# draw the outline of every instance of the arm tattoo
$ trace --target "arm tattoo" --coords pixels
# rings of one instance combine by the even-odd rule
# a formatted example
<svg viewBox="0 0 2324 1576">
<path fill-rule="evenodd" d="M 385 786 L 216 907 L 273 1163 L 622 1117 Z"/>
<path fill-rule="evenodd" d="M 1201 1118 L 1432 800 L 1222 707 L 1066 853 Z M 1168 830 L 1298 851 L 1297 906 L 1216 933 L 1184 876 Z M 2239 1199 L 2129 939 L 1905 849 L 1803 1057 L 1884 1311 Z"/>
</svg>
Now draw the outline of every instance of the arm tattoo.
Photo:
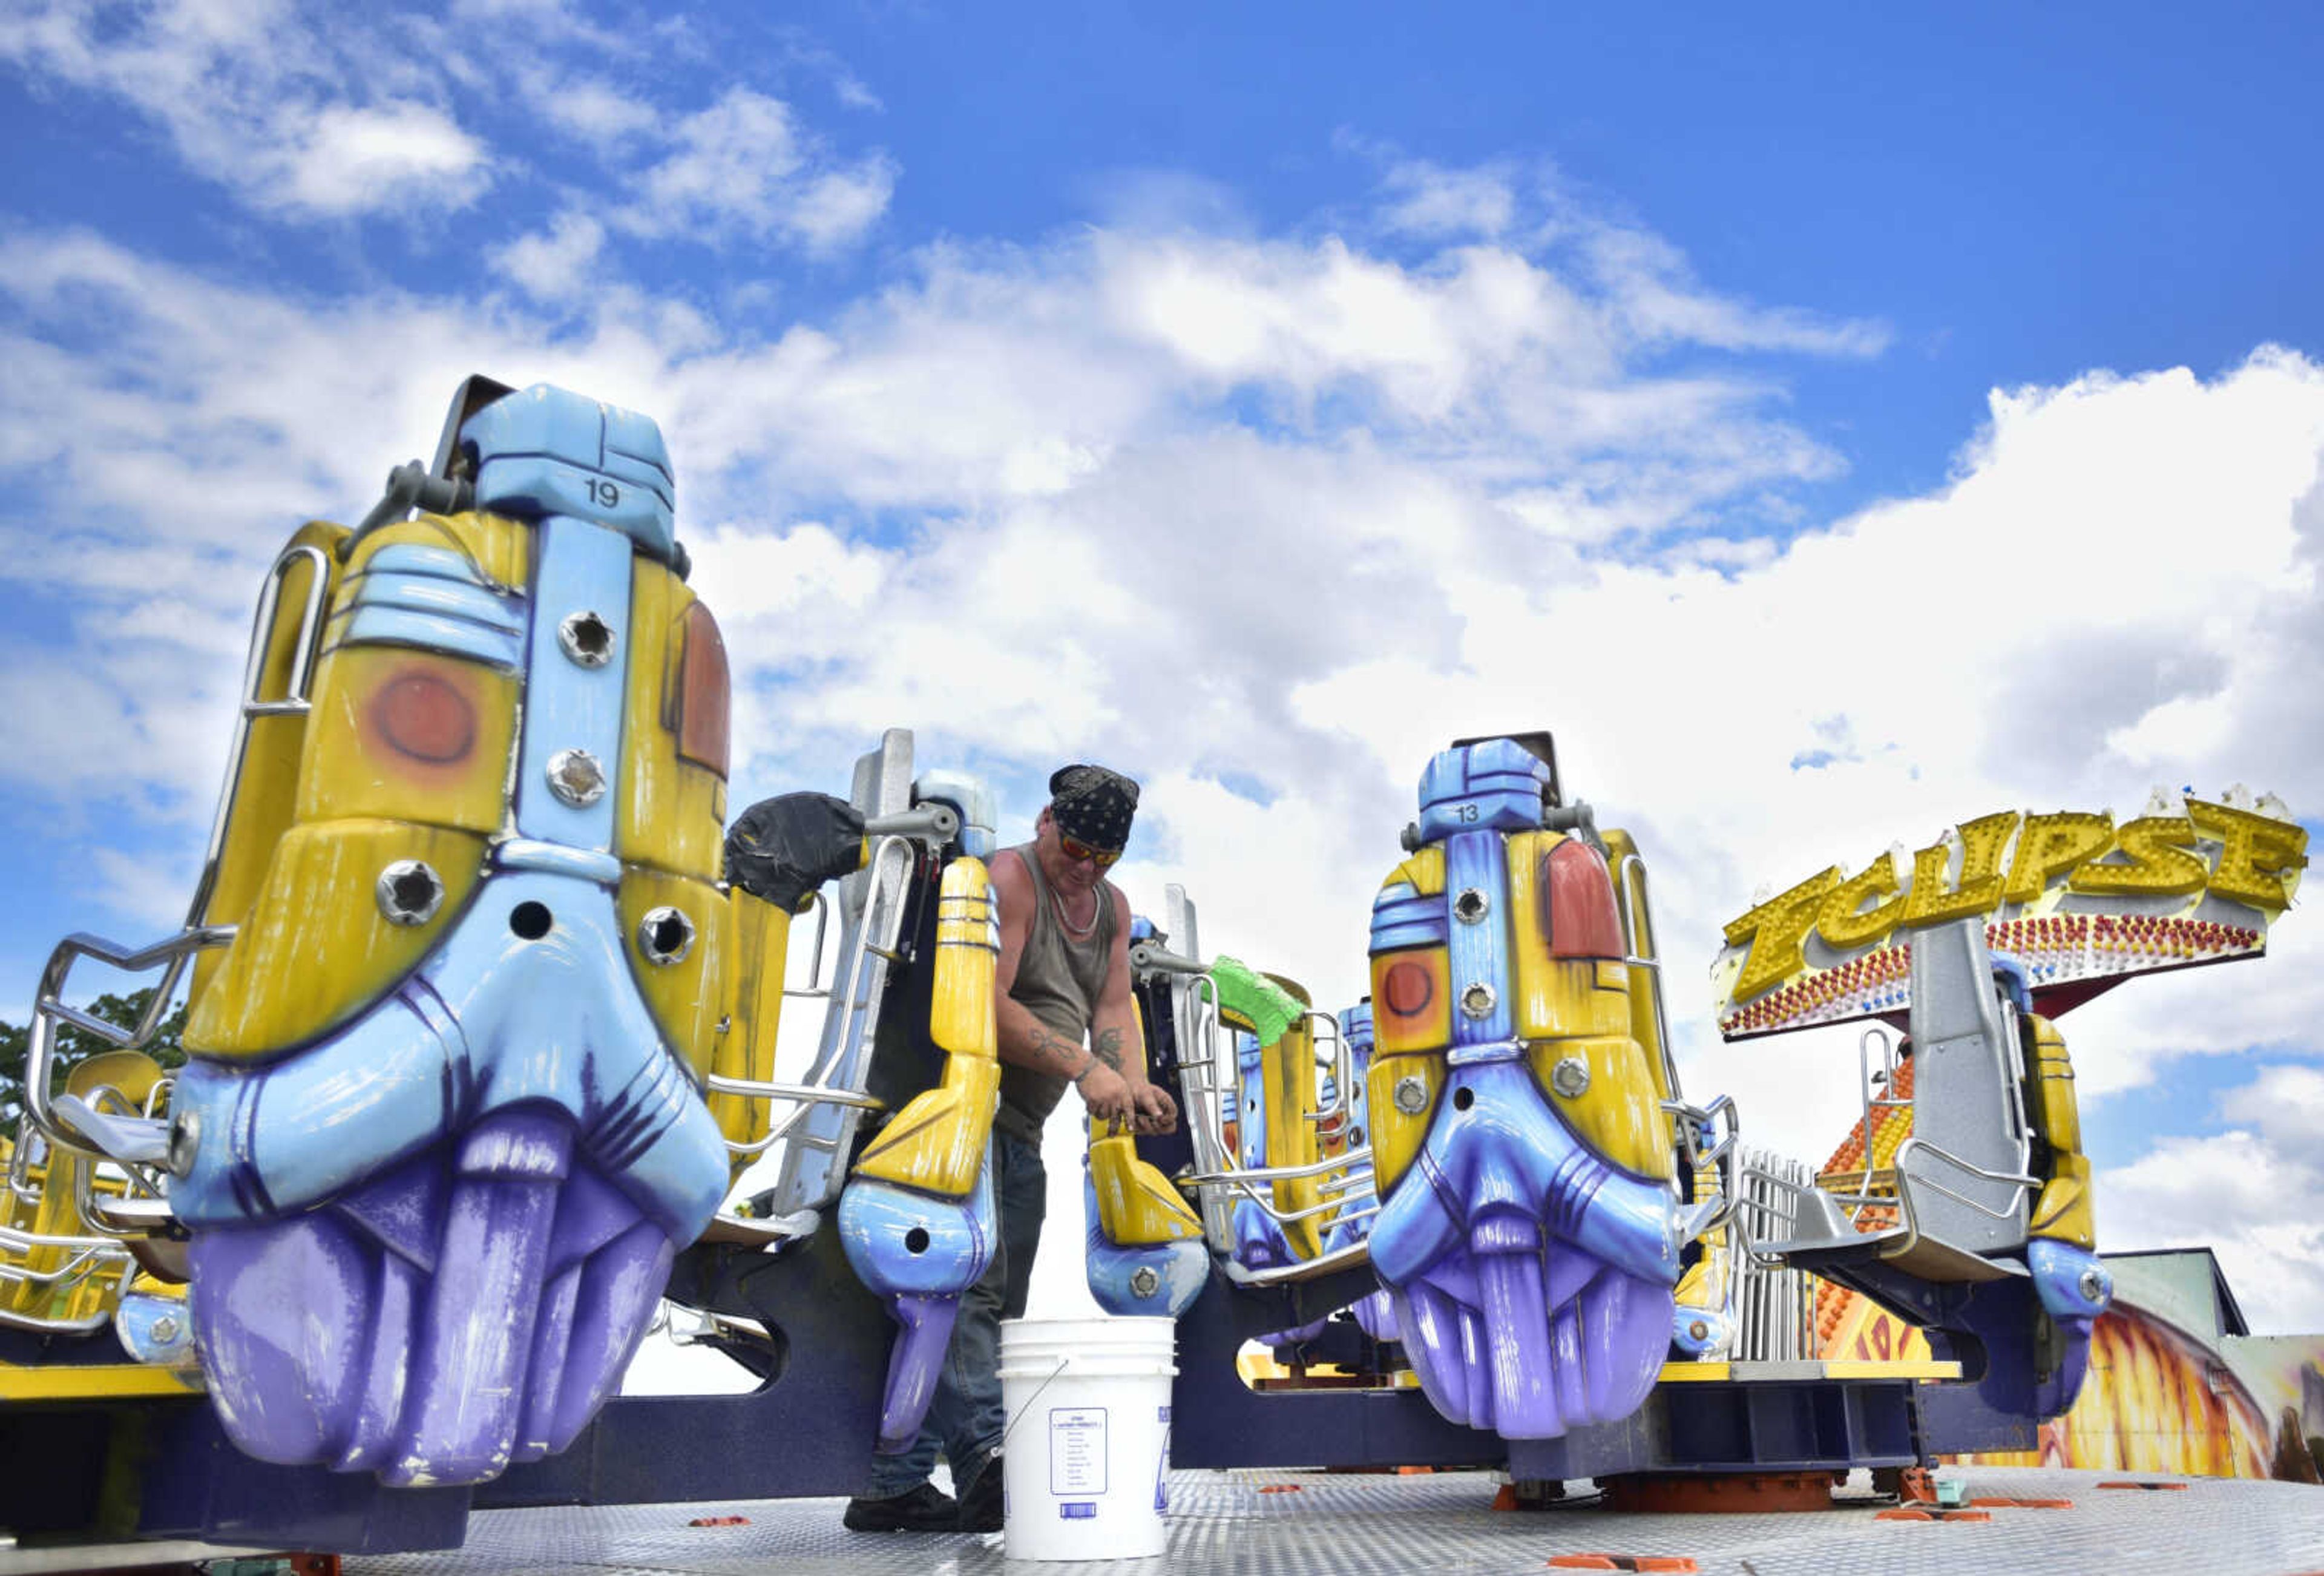
<svg viewBox="0 0 2324 1576">
<path fill-rule="evenodd" d="M 1093 1043 L 1093 1055 L 1118 1074 L 1122 1068 L 1121 1031 L 1117 1028 L 1110 1028 L 1101 1032 Z"/>
<path fill-rule="evenodd" d="M 1080 1049 L 1079 1046 L 1045 1028 L 1036 1029 L 1031 1046 L 1036 1054 L 1047 1060 L 1056 1074 L 1074 1078 L 1073 1064 Z"/>
</svg>

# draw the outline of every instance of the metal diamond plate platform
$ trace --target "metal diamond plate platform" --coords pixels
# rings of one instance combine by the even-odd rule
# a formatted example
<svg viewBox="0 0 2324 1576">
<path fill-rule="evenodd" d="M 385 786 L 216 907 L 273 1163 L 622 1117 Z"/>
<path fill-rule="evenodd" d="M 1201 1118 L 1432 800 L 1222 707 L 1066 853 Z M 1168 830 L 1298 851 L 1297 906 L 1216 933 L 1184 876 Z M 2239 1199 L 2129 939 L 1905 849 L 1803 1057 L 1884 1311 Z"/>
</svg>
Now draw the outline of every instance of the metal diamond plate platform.
<svg viewBox="0 0 2324 1576">
<path fill-rule="evenodd" d="M 2181 1491 L 2142 1492 L 2098 1488 L 2122 1474 L 2022 1469 L 1949 1469 L 1973 1498 L 2070 1498 L 2071 1509 L 1992 1508 L 1990 1522 L 1914 1523 L 1876 1519 L 1886 1503 L 1858 1493 L 1827 1512 L 1677 1516 L 1618 1513 L 1585 1500 L 1539 1512 L 1493 1512 L 1496 1479 L 1481 1471 L 1391 1477 L 1282 1470 L 1173 1472 L 1167 1554 L 1149 1561 L 1042 1564 L 1008 1561 L 1001 1536 L 849 1533 L 840 1526 L 840 1499 L 494 1511 L 472 1516 L 466 1546 L 458 1553 L 349 1559 L 346 1576 L 438 1576 L 521 1572 L 528 1576 L 603 1576 L 609 1572 L 882 1576 L 886 1573 L 1080 1573 L 1207 1572 L 1235 1576 L 1382 1576 L 1407 1572 L 1541 1572 L 1554 1555 L 1684 1555 L 1706 1576 L 1952 1576 L 2024 1571 L 2059 1576 L 2200 1572 L 2207 1576 L 2300 1576 L 2324 1571 L 2324 1488 L 2299 1485 L 2139 1475 L 2140 1480 L 2185 1482 Z M 748 1516 L 747 1525 L 689 1527 L 693 1517 Z"/>
</svg>

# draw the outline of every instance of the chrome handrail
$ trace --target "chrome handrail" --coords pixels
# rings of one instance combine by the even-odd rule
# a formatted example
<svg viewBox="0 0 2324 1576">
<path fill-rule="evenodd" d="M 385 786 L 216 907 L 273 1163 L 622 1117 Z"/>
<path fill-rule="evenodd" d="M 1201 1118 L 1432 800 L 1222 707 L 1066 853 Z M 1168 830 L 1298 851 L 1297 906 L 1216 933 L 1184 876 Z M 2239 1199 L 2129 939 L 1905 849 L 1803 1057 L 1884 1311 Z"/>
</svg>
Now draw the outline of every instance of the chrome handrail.
<svg viewBox="0 0 2324 1576">
<path fill-rule="evenodd" d="M 1314 1258 L 1259 1269 L 1249 1269 L 1229 1256 L 1221 1267 L 1231 1283 L 1250 1286 L 1267 1286 L 1287 1281 L 1308 1278 L 1345 1266 L 1369 1261 L 1370 1241 L 1367 1238 L 1322 1254 Z"/>
<path fill-rule="evenodd" d="M 1328 1111 L 1320 1109 L 1311 1116 L 1311 1120 L 1321 1127 L 1345 1120 L 1352 1109 L 1352 1049 L 1341 1033 L 1335 1016 L 1312 1008 L 1303 1015 L 1309 1023 L 1320 1022 L 1328 1028 L 1333 1049 L 1328 1061 L 1321 1054 L 1321 1037 L 1311 1032 L 1311 1043 L 1316 1047 L 1315 1067 L 1330 1069 L 1334 1086 L 1334 1105 Z"/>
<path fill-rule="evenodd" d="M 1332 1175 L 1371 1165 L 1373 1149 L 1368 1145 L 1296 1166 L 1241 1166 L 1220 1163 L 1214 1168 L 1185 1172 L 1171 1179 L 1183 1189 L 1192 1189 L 1206 1204 L 1217 1195 L 1236 1195 L 1247 1199 L 1270 1219 L 1283 1225 L 1329 1215 L 1322 1228 L 1325 1232 L 1377 1212 L 1378 1206 L 1355 1208 L 1363 1196 L 1343 1185 L 1316 1205 L 1289 1210 L 1278 1207 L 1262 1184 Z M 1231 1157 L 1224 1130 L 1222 1092 L 1230 1085 L 1222 1067 L 1230 1042 L 1222 1035 L 1215 976 L 1207 972 L 1191 976 L 1198 1034 L 1206 1055 L 1190 1055 L 1182 1046 L 1179 1060 L 1181 1089 L 1188 1097 L 1190 1128 L 1198 1153 L 1207 1146 L 1222 1163 Z M 1214 1229 L 1205 1209 L 1206 1233 L 1213 1251 L 1231 1257 L 1231 1228 L 1222 1217 Z M 1306 1016 L 1331 1021 L 1340 1064 L 1351 1058 L 1351 1050 L 1329 1015 L 1311 1010 Z M 1341 1091 L 1351 1088 L 1351 1074 L 1342 1074 Z M 1342 1092 L 1338 1116 L 1351 1109 Z"/>
<path fill-rule="evenodd" d="M 2015 1220 L 2018 1208 L 2030 1192 L 2042 1186 L 2040 1179 L 2027 1173 L 1998 1172 L 1981 1167 L 1915 1136 L 1901 1144 L 1894 1163 L 1899 1200 L 1904 1202 L 1911 1190 L 1923 1187 L 1960 1203 L 1997 1221 Z M 1908 1157 L 1923 1153 L 1954 1168 L 1986 1181 L 2011 1184 L 2010 1203 L 1999 1207 L 1990 1206 L 1953 1190 L 1925 1175 L 1914 1176 L 1907 1167 Z"/>
<path fill-rule="evenodd" d="M 1660 1108 L 1674 1119 L 1674 1136 L 1690 1165 L 1699 1169 L 1717 1166 L 1734 1147 L 1739 1136 L 1739 1120 L 1733 1097 L 1721 1093 L 1705 1106 L 1697 1107 L 1679 1098 L 1659 1101 Z M 1720 1127 L 1720 1138 L 1706 1147 L 1701 1135 L 1722 1114 L 1728 1119 Z"/>
<path fill-rule="evenodd" d="M 254 616 L 235 729 L 229 746 L 226 769 L 193 899 L 188 907 L 187 928 L 198 928 L 214 890 L 234 803 L 238 795 L 252 718 L 306 714 L 311 710 L 311 686 L 321 639 L 329 584 L 329 560 L 322 549 L 310 544 L 288 548 L 270 565 Z M 290 569 L 301 561 L 309 564 L 311 572 L 282 696 L 269 701 L 259 695 L 284 585 Z"/>
<path fill-rule="evenodd" d="M 869 872 L 866 899 L 844 964 L 828 990 L 817 991 L 829 906 L 819 890 L 811 894 L 818 916 L 807 991 L 784 990 L 785 996 L 823 996 L 827 1001 L 824 1039 L 801 1083 L 709 1075 L 705 1082 L 708 1092 L 796 1103 L 780 1120 L 770 1119 L 768 1132 L 752 1141 L 724 1140 L 726 1150 L 738 1159 L 756 1158 L 787 1139 L 812 1111 L 825 1105 L 885 1111 L 887 1103 L 838 1080 L 838 1066 L 856 1042 L 853 1024 L 844 1024 L 835 1036 L 829 1032 L 828 1014 L 836 1008 L 857 1018 L 877 1008 L 877 990 L 866 991 L 873 960 L 894 961 L 903 918 L 902 892 L 910 877 L 918 846 L 938 847 L 959 833 L 959 815 L 947 804 L 929 804 L 864 820 L 864 831 L 872 844 L 862 868 Z M 844 1174 L 835 1167 L 823 1196 L 783 1218 L 810 1218 L 844 1185 Z M 717 1219 L 754 1228 L 768 1222 L 720 1212 Z M 869 1073 L 869 1055 L 857 1055 L 857 1083 Z M 900 855 L 900 866 L 891 870 L 890 853 Z M 817 1138 L 812 1147 L 832 1147 Z"/>
<path fill-rule="evenodd" d="M 150 1040 L 169 1008 L 185 964 L 195 952 L 231 943 L 235 926 L 191 926 L 160 943 L 134 951 L 89 933 L 75 933 L 59 943 L 42 971 L 29 1030 L 23 1074 L 25 1121 L 48 1140 L 101 1157 L 106 1151 L 55 1111 L 51 1086 L 57 1024 L 68 1023 L 121 1048 L 134 1049 Z M 138 973 L 161 966 L 164 972 L 137 1025 L 125 1028 L 68 1006 L 61 998 L 75 961 L 87 956 L 127 973 Z"/>
<path fill-rule="evenodd" d="M 1369 1145 L 1312 1162 L 1296 1166 L 1241 1167 L 1210 1173 L 1185 1173 L 1173 1179 L 1181 1184 L 1199 1186 L 1227 1185 L 1240 1182 L 1251 1183 L 1303 1180 L 1370 1164 L 1373 1152 Z"/>
<path fill-rule="evenodd" d="M 815 911 L 816 924 L 814 941 L 811 952 L 809 977 L 806 987 L 795 990 L 786 984 L 781 993 L 786 998 L 828 999 L 832 992 L 827 989 L 818 988 L 829 909 L 829 904 L 819 889 L 809 894 L 810 903 Z"/>
<path fill-rule="evenodd" d="M 1632 889 L 1629 880 L 1635 874 L 1637 910 L 1646 919 L 1646 945 L 1642 947 L 1632 922 L 1630 903 L 1618 899 L 1617 907 L 1625 941 L 1625 967 L 1646 969 L 1649 973 L 1656 1031 L 1658 1055 L 1663 1065 L 1666 1087 L 1674 1099 L 1682 1094 L 1668 1025 L 1658 945 L 1652 932 L 1650 882 L 1643 857 L 1635 851 L 1622 857 L 1613 874 L 1618 899 L 1626 899 Z"/>
</svg>

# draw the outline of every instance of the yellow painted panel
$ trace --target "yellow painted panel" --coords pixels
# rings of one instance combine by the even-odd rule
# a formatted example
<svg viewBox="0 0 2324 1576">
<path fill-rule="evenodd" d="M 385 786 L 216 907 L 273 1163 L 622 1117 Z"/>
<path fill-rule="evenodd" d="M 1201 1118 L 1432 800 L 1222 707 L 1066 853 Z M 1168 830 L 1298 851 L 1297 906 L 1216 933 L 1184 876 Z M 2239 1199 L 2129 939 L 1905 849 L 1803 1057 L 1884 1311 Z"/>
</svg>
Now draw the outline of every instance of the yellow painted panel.
<svg viewBox="0 0 2324 1576">
<path fill-rule="evenodd" d="M 1665 1363 L 1658 1372 L 1656 1383 L 1700 1383 L 1729 1382 L 1732 1377 L 1732 1364 L 1728 1362 L 1702 1362 L 1674 1360 Z"/>
<path fill-rule="evenodd" d="M 1448 948 L 1440 945 L 1376 954 L 1370 960 L 1376 1055 L 1396 1055 L 1425 1050 L 1441 1051 L 1452 1038 L 1452 997 Z"/>
<path fill-rule="evenodd" d="M 949 1053 L 987 1058 L 997 1057 L 995 983 L 998 953 L 988 871 L 980 861 L 964 856 L 945 866 L 940 885 L 932 991 L 930 1032 L 936 1045 Z"/>
<path fill-rule="evenodd" d="M 445 828 L 383 820 L 347 820 L 295 827 L 279 842 L 253 913 L 226 952 L 222 971 L 191 1011 L 183 1039 L 189 1051 L 220 1056 L 271 1054 L 307 1042 L 350 1019 L 399 982 L 429 951 L 466 905 L 482 875 L 484 838 Z M 447 890 L 431 921 L 414 927 L 389 924 L 379 908 L 375 883 L 384 865 L 403 859 L 421 860 L 436 871 Z"/>
<path fill-rule="evenodd" d="M 447 516 L 422 513 L 412 519 L 377 529 L 357 544 L 348 556 L 347 574 L 364 573 L 374 555 L 384 546 L 402 544 L 449 549 L 461 554 L 482 578 L 495 587 L 521 593 L 529 586 L 531 529 L 520 521 L 482 512 L 471 512 Z"/>
<path fill-rule="evenodd" d="M 1444 893 L 1446 881 L 1446 856 L 1442 843 L 1431 843 L 1414 853 L 1397 868 L 1384 882 L 1383 887 L 1400 881 L 1408 882 L 1418 896 L 1437 896 Z"/>
<path fill-rule="evenodd" d="M 229 807 L 215 880 L 198 920 L 205 924 L 239 924 L 254 900 L 276 842 L 293 822 L 306 721 L 302 714 L 252 718 L 246 733 L 234 804 Z M 304 604 L 313 581 L 313 567 L 302 558 L 286 574 L 277 604 L 278 613 L 263 658 L 258 694 L 264 699 L 286 696 Z M 324 553 L 327 567 L 326 615 L 338 579 L 337 548 L 350 534 L 344 526 L 312 521 L 292 535 L 283 550 L 312 546 Z M 224 960 L 217 950 L 196 954 L 188 1000 L 198 1000 Z"/>
<path fill-rule="evenodd" d="M 725 784 L 715 771 L 680 757 L 678 736 L 669 723 L 673 693 L 679 682 L 685 613 L 696 598 L 667 567 L 642 558 L 634 558 L 622 777 L 617 794 L 615 852 L 626 864 L 650 866 L 706 880 L 719 875 L 724 829 Z"/>
<path fill-rule="evenodd" d="M 1541 1041 L 1528 1046 L 1528 1059 L 1537 1083 L 1575 1134 L 1603 1159 L 1633 1175 L 1660 1180 L 1673 1175 L 1672 1136 L 1638 1042 L 1623 1035 Z M 1577 1097 L 1556 1092 L 1552 1069 L 1567 1057 L 1580 1060 L 1590 1074 L 1587 1085 Z"/>
<path fill-rule="evenodd" d="M 2051 1018 L 2031 1016 L 2042 1133 L 2053 1148 L 2079 1152 L 2082 1147 L 2072 1067 L 2062 1037 Z"/>
<path fill-rule="evenodd" d="M 1263 1052 L 1261 1071 L 1266 1115 L 1265 1155 L 1269 1167 L 1307 1166 L 1320 1158 L 1314 1115 L 1318 1111 L 1314 1037 L 1306 1018 L 1296 1020 L 1274 1044 Z M 1270 1185 L 1276 1209 L 1287 1212 L 1311 1209 L 1322 1202 L 1322 1177 L 1278 1179 Z M 1296 1258 L 1311 1259 L 1322 1252 L 1319 1217 L 1281 1222 L 1286 1243 Z M 1289 980 L 1272 974 L 1266 976 L 1286 989 L 1304 1007 L 1309 1003 L 1306 992 Z"/>
<path fill-rule="evenodd" d="M 699 1078 L 715 1061 L 719 1021 L 727 1012 L 726 969 L 733 941 L 733 907 L 711 882 L 632 867 L 624 871 L 617 898 L 618 920 L 634 981 L 667 1041 Z M 662 907 L 675 908 L 694 925 L 695 939 L 683 958 L 669 964 L 655 964 L 645 957 L 639 936 L 646 914 Z"/>
<path fill-rule="evenodd" d="M 1908 1378 L 1925 1381 L 1953 1380 L 1962 1378 L 1963 1369 L 1960 1361 L 1932 1359 L 1837 1359 L 1824 1360 L 1825 1378 L 1834 1379 Z"/>
<path fill-rule="evenodd" d="M 1958 1361 L 1932 1359 L 1826 1359 L 1820 1364 L 1824 1379 L 1892 1379 L 1945 1380 L 1960 1378 L 1963 1369 Z M 1673 1361 L 1666 1363 L 1658 1373 L 1657 1383 L 1747 1383 L 1754 1381 L 1782 1383 L 1796 1382 L 1798 1365 L 1786 1363 L 1778 1372 L 1763 1375 L 1754 1374 L 1750 1363 Z"/>
<path fill-rule="evenodd" d="M 2090 1161 L 2080 1154 L 2055 1154 L 2053 1175 L 2043 1188 L 2033 1211 L 2028 1228 L 2030 1236 L 2070 1242 L 2095 1252 L 2096 1247 Z"/>
<path fill-rule="evenodd" d="M 1396 1185 L 1415 1158 L 1425 1139 L 1448 1074 L 1441 1052 L 1388 1055 L 1376 1050 L 1368 1081 L 1368 1102 L 1376 1181 L 1382 1198 Z M 1393 1097 L 1397 1083 L 1407 1076 L 1420 1079 L 1426 1096 L 1418 1111 L 1406 1113 Z"/>
<path fill-rule="evenodd" d="M 200 1371 L 141 1364 L 71 1365 L 53 1364 L 26 1367 L 0 1362 L 0 1401 L 62 1401 L 124 1397 L 180 1396 L 202 1393 L 206 1387 Z"/>
<path fill-rule="evenodd" d="M 1089 1162 L 1102 1228 L 1107 1239 L 1117 1245 L 1139 1246 L 1197 1238 L 1202 1234 L 1201 1219 L 1157 1168 L 1137 1157 L 1133 1139 L 1127 1134 L 1093 1139 L 1089 1150 Z"/>
<path fill-rule="evenodd" d="M 771 1081 L 782 1004 L 791 915 L 737 888 L 728 893 L 735 945 L 727 974 L 727 1032 L 717 1037 L 712 1070 L 721 1076 L 759 1082 Z M 712 1115 L 729 1141 L 741 1145 L 754 1143 L 767 1133 L 771 1117 L 768 1102 L 743 1096 L 713 1093 L 707 1101 Z M 749 1162 L 737 1157 L 737 1168 Z"/>
<path fill-rule="evenodd" d="M 2032 1018 L 2038 1115 L 2042 1131 L 2050 1145 L 2052 1176 L 2038 1195 L 2028 1229 L 2032 1236 L 2071 1242 L 2096 1250 L 2091 1164 L 2083 1153 L 2073 1073 L 2062 1036 L 2050 1018 L 2033 1015 Z"/>
<path fill-rule="evenodd" d="M 327 649 L 318 666 L 302 756 L 297 812 L 301 824 L 371 818 L 450 827 L 485 835 L 499 832 L 504 816 L 509 764 L 516 736 L 519 677 L 473 660 L 396 647 L 366 645 Z M 422 759 L 390 742 L 392 722 L 415 697 L 423 697 L 436 721 L 421 747 L 445 758 Z"/>
<path fill-rule="evenodd" d="M 947 1057 L 942 1085 L 917 1096 L 885 1126 L 864 1150 L 854 1173 L 955 1198 L 965 1196 L 974 1185 L 983 1158 L 998 1100 L 1000 1064 L 997 1059 L 954 1054 Z"/>
</svg>

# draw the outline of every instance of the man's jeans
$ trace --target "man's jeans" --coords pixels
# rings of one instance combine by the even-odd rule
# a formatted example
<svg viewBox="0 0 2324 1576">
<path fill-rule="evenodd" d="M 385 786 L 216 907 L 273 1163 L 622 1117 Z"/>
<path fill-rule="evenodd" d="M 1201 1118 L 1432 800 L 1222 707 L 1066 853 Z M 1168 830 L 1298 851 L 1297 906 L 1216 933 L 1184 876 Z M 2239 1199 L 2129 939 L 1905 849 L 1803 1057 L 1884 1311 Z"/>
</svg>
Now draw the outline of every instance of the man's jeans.
<svg viewBox="0 0 2324 1576">
<path fill-rule="evenodd" d="M 1001 1446 L 1005 1426 L 999 1369 L 1000 1320 L 1022 1316 L 1028 1297 L 1031 1270 L 1046 1212 L 1046 1174 L 1038 1148 L 995 1129 L 992 1138 L 996 1206 L 1001 1237 L 984 1275 L 963 1295 L 945 1362 L 940 1372 L 922 1431 L 908 1452 L 894 1456 L 876 1456 L 864 1498 L 887 1498 L 905 1494 L 929 1477 L 939 1447 L 950 1461 L 955 1488 L 966 1484 Z"/>
</svg>

